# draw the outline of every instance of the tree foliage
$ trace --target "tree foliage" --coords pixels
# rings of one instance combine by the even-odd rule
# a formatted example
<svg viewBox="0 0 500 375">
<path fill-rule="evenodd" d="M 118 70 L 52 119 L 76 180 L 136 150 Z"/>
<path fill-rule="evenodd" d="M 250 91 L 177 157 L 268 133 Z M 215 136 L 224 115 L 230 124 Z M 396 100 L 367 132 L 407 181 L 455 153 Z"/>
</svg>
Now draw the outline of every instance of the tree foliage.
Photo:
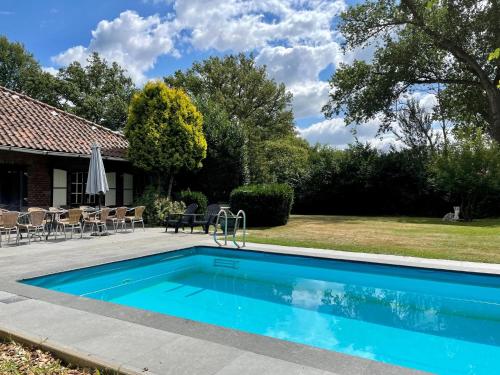
<svg viewBox="0 0 500 375">
<path fill-rule="evenodd" d="M 445 86 L 440 101 L 446 116 L 461 124 L 485 126 L 494 139 L 500 141 L 500 60 L 488 55 L 500 46 L 500 3 L 496 0 L 477 1 L 470 0 L 439 1 L 435 0 L 368 0 L 361 4 L 353 6 L 343 13 L 340 29 L 345 38 L 346 50 L 370 46 L 375 49 L 372 62 L 356 61 L 349 65 L 341 65 L 330 81 L 333 89 L 328 103 L 324 108 L 325 114 L 330 117 L 345 111 L 347 122 L 362 122 L 379 115 L 384 115 L 386 125 L 394 119 L 395 105 L 402 95 L 414 89 L 425 90 L 434 89 L 437 84 Z"/>
<path fill-rule="evenodd" d="M 448 193 L 450 203 L 461 206 L 461 211 L 465 220 L 471 220 L 477 213 L 477 209 L 483 200 L 492 194 L 500 195 L 500 145 L 492 141 L 478 129 L 458 131 L 456 141 L 435 156 L 432 166 L 434 181 L 439 188 Z"/>
<path fill-rule="evenodd" d="M 123 128 L 127 119 L 128 105 L 135 88 L 132 80 L 116 62 L 110 63 L 100 57 L 97 53 L 93 53 L 88 59 L 88 64 L 83 66 L 77 61 L 59 70 L 58 77 L 60 84 L 60 95 L 65 110 L 93 122 L 115 130 Z"/>
<path fill-rule="evenodd" d="M 234 188 L 248 182 L 248 156 L 247 143 L 244 130 L 241 123 L 231 119 L 221 105 L 198 96 L 195 100 L 196 106 L 203 116 L 203 129 L 207 143 L 207 156 L 201 169 L 183 174 L 184 186 L 204 191 L 211 201 L 227 201 L 230 193 Z"/>
<path fill-rule="evenodd" d="M 57 91 L 57 80 L 50 74 L 43 71 L 40 65 L 35 59 L 31 53 L 27 52 L 23 45 L 19 43 L 11 42 L 4 36 L 0 36 L 0 85 L 9 89 L 26 95 L 54 106 L 59 106 Z"/>
<path fill-rule="evenodd" d="M 182 202 L 187 206 L 191 204 L 196 204 L 197 208 L 196 213 L 203 214 L 206 212 L 208 204 L 208 200 L 205 194 L 199 191 L 193 191 L 189 190 L 184 190 L 179 192 L 178 196 L 178 200 Z"/>
<path fill-rule="evenodd" d="M 310 155 L 307 177 L 296 189 L 296 212 L 309 214 L 388 215 L 416 215 L 439 216 L 449 211 L 449 205 L 443 198 L 443 194 L 430 182 L 429 163 L 430 153 L 409 149 L 381 152 L 369 146 L 357 143 L 349 146 L 346 150 L 337 150 L 323 146 L 316 146 Z"/>
<path fill-rule="evenodd" d="M 137 166 L 147 171 L 153 171 L 157 173 L 160 182 L 162 174 L 169 173 L 170 177 L 167 196 L 170 196 L 174 175 L 182 169 L 195 169 L 201 167 L 201 161 L 206 157 L 207 143 L 203 133 L 202 122 L 202 116 L 188 97 L 181 89 L 169 88 L 162 82 L 148 82 L 142 91 L 134 94 L 130 105 L 128 119 L 125 129 L 125 135 L 129 141 L 128 158 Z"/>
<path fill-rule="evenodd" d="M 307 141 L 294 136 L 290 136 L 286 138 L 265 141 L 263 144 L 263 151 L 261 155 L 262 159 L 258 164 L 261 166 L 260 175 L 261 182 L 266 183 L 284 183 L 296 188 L 305 177 L 308 171 L 310 147 Z"/>
<path fill-rule="evenodd" d="M 397 127 L 392 127 L 392 132 L 396 137 L 400 141 L 407 147 L 413 150 L 425 152 L 429 150 L 433 152 L 439 147 L 448 144 L 449 130 L 445 120 L 443 118 L 440 128 L 435 128 L 434 123 L 436 119 L 433 113 L 428 111 L 420 106 L 419 102 L 413 99 L 411 99 L 404 103 L 402 108 L 397 115 Z"/>
<path fill-rule="evenodd" d="M 217 103 L 233 124 L 239 124 L 243 127 L 248 144 L 248 151 L 250 160 L 256 160 L 261 149 L 262 142 L 270 139 L 274 139 L 293 134 L 293 116 L 291 106 L 292 95 L 285 88 L 284 84 L 278 84 L 267 76 L 265 67 L 256 66 L 253 56 L 247 57 L 243 54 L 235 56 L 231 55 L 222 58 L 216 57 L 211 57 L 201 62 L 194 63 L 192 67 L 185 72 L 178 71 L 173 75 L 165 78 L 165 82 L 170 86 L 184 88 L 192 97 L 201 98 L 212 103 Z M 254 163 L 250 163 L 250 178 L 254 179 L 257 173 L 254 167 Z"/>
</svg>

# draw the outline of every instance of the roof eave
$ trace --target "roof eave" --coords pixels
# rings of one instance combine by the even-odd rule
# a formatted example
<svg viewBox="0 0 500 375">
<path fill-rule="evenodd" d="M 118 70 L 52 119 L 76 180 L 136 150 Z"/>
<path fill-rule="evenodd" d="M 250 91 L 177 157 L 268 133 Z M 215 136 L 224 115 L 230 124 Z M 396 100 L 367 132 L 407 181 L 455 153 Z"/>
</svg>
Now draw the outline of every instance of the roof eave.
<svg viewBox="0 0 500 375">
<path fill-rule="evenodd" d="M 20 147 L 0 145 L 0 150 L 10 151 L 17 152 L 34 154 L 50 156 L 64 157 L 85 158 L 90 158 L 90 154 L 86 155 L 87 154 L 82 154 L 61 152 L 41 150 L 25 148 L 20 148 Z M 102 155 L 103 160 L 125 161 L 123 162 L 129 161 L 125 158 Z"/>
</svg>

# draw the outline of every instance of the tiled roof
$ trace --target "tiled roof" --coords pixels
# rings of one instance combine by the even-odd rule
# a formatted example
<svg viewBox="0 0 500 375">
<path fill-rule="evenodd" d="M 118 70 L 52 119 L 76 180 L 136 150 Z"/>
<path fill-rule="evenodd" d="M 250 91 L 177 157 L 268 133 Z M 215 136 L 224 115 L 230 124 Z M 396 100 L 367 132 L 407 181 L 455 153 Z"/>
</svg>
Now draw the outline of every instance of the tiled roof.
<svg viewBox="0 0 500 375">
<path fill-rule="evenodd" d="M 92 142 L 97 142 L 101 147 L 102 157 L 125 158 L 128 143 L 123 135 L 95 124 L 77 116 L 70 114 L 38 101 L 0 86 L 0 148 L 9 147 L 30 150 L 78 155 L 90 155 Z"/>
</svg>

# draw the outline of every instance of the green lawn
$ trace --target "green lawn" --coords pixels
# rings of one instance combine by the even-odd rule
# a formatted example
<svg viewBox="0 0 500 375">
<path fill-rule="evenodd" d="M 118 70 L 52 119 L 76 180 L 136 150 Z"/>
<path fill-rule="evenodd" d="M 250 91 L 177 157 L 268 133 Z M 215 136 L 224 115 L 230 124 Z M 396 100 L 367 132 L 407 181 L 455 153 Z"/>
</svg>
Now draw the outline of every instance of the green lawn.
<svg viewBox="0 0 500 375">
<path fill-rule="evenodd" d="M 470 223 L 446 223 L 434 218 L 388 217 L 321 216 L 292 215 L 287 225 L 273 228 L 249 228 L 248 242 L 330 249 L 349 251 L 415 256 L 420 257 L 500 263 L 500 219 L 477 220 Z"/>
</svg>

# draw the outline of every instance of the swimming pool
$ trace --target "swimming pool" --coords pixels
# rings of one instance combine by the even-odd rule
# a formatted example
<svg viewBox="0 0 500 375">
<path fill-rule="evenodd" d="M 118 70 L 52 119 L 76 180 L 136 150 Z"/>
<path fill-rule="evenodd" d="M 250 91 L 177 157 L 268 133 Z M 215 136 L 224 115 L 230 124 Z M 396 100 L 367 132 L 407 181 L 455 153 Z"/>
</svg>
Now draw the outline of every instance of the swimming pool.
<svg viewBox="0 0 500 375">
<path fill-rule="evenodd" d="M 383 265 L 207 247 L 194 247 L 151 256 L 24 280 L 23 283 L 71 294 L 120 304 L 322 348 L 361 357 L 441 374 L 496 374 L 500 367 L 500 277 L 494 276 Z"/>
</svg>

